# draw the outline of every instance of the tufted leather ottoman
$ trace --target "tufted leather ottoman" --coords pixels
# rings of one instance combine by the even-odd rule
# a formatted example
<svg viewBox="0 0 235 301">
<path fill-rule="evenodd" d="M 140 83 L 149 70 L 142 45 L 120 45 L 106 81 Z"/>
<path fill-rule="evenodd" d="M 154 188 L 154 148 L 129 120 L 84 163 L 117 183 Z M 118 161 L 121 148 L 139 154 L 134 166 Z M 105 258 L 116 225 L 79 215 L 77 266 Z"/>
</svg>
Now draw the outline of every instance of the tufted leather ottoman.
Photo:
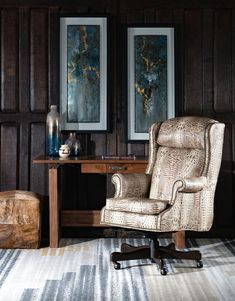
<svg viewBox="0 0 235 301">
<path fill-rule="evenodd" d="M 14 191 L 8 191 L 0 192 L 0 248 L 38 248 L 40 243 L 41 230 L 40 213 L 40 207 L 41 203 L 38 195 L 32 192 L 16 190 Z"/>
</svg>

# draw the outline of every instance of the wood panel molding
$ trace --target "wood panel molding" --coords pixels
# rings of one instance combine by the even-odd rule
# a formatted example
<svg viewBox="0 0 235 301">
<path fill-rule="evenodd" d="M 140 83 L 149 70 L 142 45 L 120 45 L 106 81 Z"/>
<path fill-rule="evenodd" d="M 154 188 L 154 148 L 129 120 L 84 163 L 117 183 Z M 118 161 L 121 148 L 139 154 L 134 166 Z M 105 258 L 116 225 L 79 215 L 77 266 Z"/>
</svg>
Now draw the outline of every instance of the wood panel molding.
<svg viewBox="0 0 235 301">
<path fill-rule="evenodd" d="M 30 14 L 30 53 L 30 67 L 31 65 L 30 74 L 30 110 L 33 112 L 46 113 L 48 110 L 48 9 L 31 9 Z"/>
<path fill-rule="evenodd" d="M 219 113 L 230 112 L 233 110 L 232 101 L 232 57 L 234 60 L 234 51 L 232 48 L 232 10 L 224 10 L 215 11 L 214 16 L 215 24 L 214 57 L 214 110 Z"/>
<path fill-rule="evenodd" d="M 3 9 L 1 12 L 1 70 L 1 110 L 4 112 L 18 112 L 18 90 L 19 80 L 18 73 L 19 65 L 18 67 L 19 59 L 18 55 L 19 51 L 18 30 L 19 22 L 18 9 Z"/>
</svg>

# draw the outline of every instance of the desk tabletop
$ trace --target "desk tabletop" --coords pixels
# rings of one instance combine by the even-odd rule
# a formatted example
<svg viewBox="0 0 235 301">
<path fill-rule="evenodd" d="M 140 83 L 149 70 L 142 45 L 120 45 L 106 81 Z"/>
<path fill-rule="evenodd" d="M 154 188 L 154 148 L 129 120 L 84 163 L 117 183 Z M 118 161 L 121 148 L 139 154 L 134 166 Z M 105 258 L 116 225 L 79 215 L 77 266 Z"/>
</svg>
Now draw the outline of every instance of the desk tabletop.
<svg viewBox="0 0 235 301">
<path fill-rule="evenodd" d="M 96 163 L 100 164 L 121 163 L 141 163 L 146 164 L 148 160 L 148 157 L 141 156 L 133 157 L 112 157 L 92 156 L 82 156 L 63 158 L 58 157 L 42 156 L 37 156 L 33 161 L 33 163 L 40 164 L 75 164 L 88 163 L 93 164 L 91 163 L 98 164 Z"/>
</svg>

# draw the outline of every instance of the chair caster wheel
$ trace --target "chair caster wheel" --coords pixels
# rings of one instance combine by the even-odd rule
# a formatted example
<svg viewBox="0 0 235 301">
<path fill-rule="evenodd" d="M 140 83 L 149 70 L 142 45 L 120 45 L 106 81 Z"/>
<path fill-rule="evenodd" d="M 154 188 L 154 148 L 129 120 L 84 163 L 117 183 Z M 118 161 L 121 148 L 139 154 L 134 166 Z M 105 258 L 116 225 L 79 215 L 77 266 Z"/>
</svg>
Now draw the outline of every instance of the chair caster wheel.
<svg viewBox="0 0 235 301">
<path fill-rule="evenodd" d="M 161 275 L 165 276 L 166 274 L 167 276 L 167 270 L 164 266 L 164 268 L 161 268 L 160 271 Z"/>
<path fill-rule="evenodd" d="M 160 271 L 161 275 L 165 276 L 166 274 L 167 276 L 167 269 L 163 260 L 164 259 L 160 259 Z"/>
<path fill-rule="evenodd" d="M 121 264 L 118 262 L 114 262 L 114 268 L 115 270 L 119 270 L 121 268 Z"/>
<path fill-rule="evenodd" d="M 197 260 L 196 263 L 197 264 L 197 268 L 202 268 L 203 266 L 203 262 L 201 260 Z"/>
</svg>

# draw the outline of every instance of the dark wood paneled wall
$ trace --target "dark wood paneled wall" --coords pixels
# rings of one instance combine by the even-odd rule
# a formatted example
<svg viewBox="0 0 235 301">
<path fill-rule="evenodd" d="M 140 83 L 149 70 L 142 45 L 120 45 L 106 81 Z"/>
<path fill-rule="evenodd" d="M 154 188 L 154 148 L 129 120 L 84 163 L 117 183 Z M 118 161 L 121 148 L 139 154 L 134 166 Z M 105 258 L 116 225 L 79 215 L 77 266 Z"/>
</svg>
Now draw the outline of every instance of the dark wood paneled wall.
<svg viewBox="0 0 235 301">
<path fill-rule="evenodd" d="M 126 60 L 125 56 L 126 48 L 125 25 L 130 24 L 173 24 L 176 28 L 175 50 L 176 56 L 176 107 L 177 115 L 201 115 L 211 117 L 226 123 L 225 141 L 222 166 L 216 194 L 214 233 L 226 236 L 235 234 L 234 168 L 235 146 L 235 91 L 234 87 L 235 73 L 235 1 L 229 0 L 212 1 L 208 0 L 195 1 L 151 0 L 102 0 L 97 1 L 87 0 L 76 1 L 68 0 L 49 1 L 25 0 L 0 0 L 1 75 L 0 134 L 0 190 L 21 189 L 32 190 L 46 196 L 48 195 L 46 167 L 32 164 L 33 158 L 45 152 L 45 119 L 50 104 L 59 104 L 59 16 L 64 13 L 81 14 L 79 13 L 109 15 L 111 20 L 110 51 L 110 110 L 111 132 L 106 134 L 79 134 L 85 154 L 101 154 L 124 155 L 131 153 L 138 155 L 148 155 L 148 143 L 126 143 Z M 105 200 L 105 192 L 111 190 L 104 176 L 79 175 L 79 169 L 67 168 L 60 174 L 65 184 L 63 188 L 64 208 L 96 209 L 101 207 Z"/>
</svg>

